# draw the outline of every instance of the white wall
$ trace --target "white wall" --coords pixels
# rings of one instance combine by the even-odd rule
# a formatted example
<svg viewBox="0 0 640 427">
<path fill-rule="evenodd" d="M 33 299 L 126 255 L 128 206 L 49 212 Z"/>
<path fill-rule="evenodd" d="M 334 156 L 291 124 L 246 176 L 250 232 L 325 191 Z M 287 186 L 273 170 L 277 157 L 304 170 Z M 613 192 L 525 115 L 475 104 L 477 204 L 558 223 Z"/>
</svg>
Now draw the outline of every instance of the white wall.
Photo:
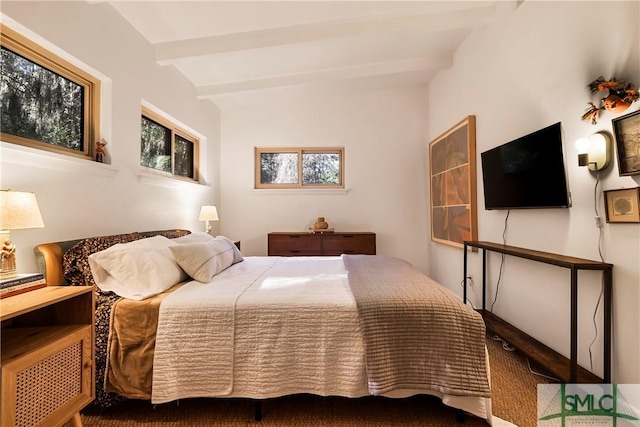
<svg viewBox="0 0 640 427">
<path fill-rule="evenodd" d="M 18 249 L 18 271 L 27 272 L 37 269 L 32 248 L 39 243 L 99 235 L 159 229 L 185 228 L 199 231 L 205 227 L 197 218 L 201 204 L 218 204 L 219 120 L 219 110 L 210 101 L 196 101 L 194 87 L 171 67 L 161 67 L 155 64 L 152 47 L 106 3 L 92 4 L 83 1 L 65 2 L 20 2 L 2 1 L 3 23 L 30 33 L 64 56 L 71 55 L 104 77 L 102 137 L 107 141 L 106 151 L 111 159 L 111 166 L 86 161 L 50 160 L 51 156 L 40 156 L 38 150 L 15 150 L 12 144 L 2 143 L 0 187 L 36 192 L 45 225 L 45 229 L 17 230 L 11 234 Z M 140 170 L 140 116 L 142 99 L 149 102 L 205 137 L 203 179 L 208 185 L 186 185 L 167 187 L 169 181 L 137 176 Z"/>
<path fill-rule="evenodd" d="M 640 86 L 639 10 L 637 2 L 526 2 L 493 26 L 475 33 L 458 52 L 454 67 L 440 74 L 427 89 L 423 86 L 314 96 L 293 105 L 274 96 L 272 104 L 225 110 L 221 113 L 210 101 L 196 102 L 194 88 L 172 68 L 156 66 L 150 45 L 106 4 L 83 2 L 2 2 L 2 13 L 104 75 L 110 89 L 103 124 L 112 166 L 46 160 L 31 153 L 16 153 L 2 145 L 0 187 L 36 191 L 44 219 L 45 229 L 14 231 L 20 272 L 32 271 L 36 265 L 31 251 L 37 243 L 95 235 L 176 227 L 202 229 L 196 217 L 200 204 L 220 204 L 219 232 L 241 241 L 245 255 L 265 255 L 267 232 L 304 230 L 323 215 L 336 230 L 377 232 L 379 254 L 401 256 L 461 295 L 462 250 L 430 242 L 425 155 L 429 141 L 469 114 L 476 114 L 478 153 L 555 122 L 563 122 L 566 161 L 574 206 L 569 209 L 510 212 L 507 244 L 598 260 L 598 230 L 593 226 L 593 175 L 577 165 L 573 140 L 602 129 L 611 130 L 610 115 L 605 113 L 596 127 L 579 120 L 588 100 L 593 100 L 585 86 L 599 75 L 623 77 Z M 495 313 L 561 352 L 568 354 L 568 272 L 508 257 Z M 205 181 L 211 186 L 163 187 L 139 176 L 139 113 L 143 98 L 207 137 Z M 640 224 L 606 224 L 603 229 L 603 250 L 606 261 L 614 264 L 614 382 L 640 383 Z M 347 194 L 274 194 L 253 190 L 253 146 L 345 146 Z M 580 273 L 580 363 L 588 367 L 588 346 L 594 335 L 591 319 L 599 288 L 598 274 Z M 479 178 L 479 239 L 501 242 L 505 211 L 484 211 L 482 186 Z M 601 177 L 605 189 L 638 186 L 640 176 L 620 178 L 615 164 Z M 479 305 L 480 256 L 470 254 L 476 286 L 474 303 Z M 601 328 L 594 349 L 594 365 L 601 369 Z M 497 277 L 497 260 L 492 258 L 491 278 Z M 602 199 L 597 206 L 603 216 Z"/>
<path fill-rule="evenodd" d="M 429 85 L 429 135 L 432 139 L 470 113 L 477 117 L 477 153 L 481 152 L 558 121 L 562 122 L 565 146 L 565 159 L 574 206 L 568 209 L 511 211 L 508 221 L 507 244 L 533 249 L 597 260 L 599 231 L 594 224 L 594 197 L 595 175 L 578 166 L 574 140 L 601 130 L 612 131 L 611 120 L 614 116 L 605 112 L 595 126 L 579 120 L 589 101 L 599 102 L 591 95 L 586 85 L 599 76 L 624 78 L 638 86 L 640 82 L 639 2 L 547 2 L 525 1 L 522 5 L 491 26 L 472 35 L 458 51 L 452 68 L 440 73 Z M 569 270 L 508 257 L 494 312 L 516 326 L 565 355 L 569 352 Z M 614 264 L 614 332 L 613 381 L 620 383 L 640 383 L 640 224 L 604 224 L 602 248 L 606 262 Z M 580 272 L 579 277 L 580 312 L 579 331 L 579 363 L 589 369 L 589 346 L 595 335 L 592 319 L 600 287 L 600 275 L 593 272 Z M 462 251 L 432 243 L 430 247 L 430 273 L 439 281 L 460 293 Z M 478 155 L 479 239 L 501 243 L 506 211 L 484 211 L 480 159 Z M 619 177 L 616 162 L 602 175 L 599 190 L 635 187 L 640 183 L 640 176 Z M 469 260 L 475 279 L 474 303 L 481 304 L 481 256 L 471 254 Z M 602 326 L 600 321 L 598 338 L 592 347 L 595 372 L 602 373 Z M 491 256 L 491 277 L 493 297 L 499 266 L 499 256 Z M 600 195 L 597 208 L 604 219 L 604 205 Z M 628 112 L 640 107 L 639 101 Z"/>
<path fill-rule="evenodd" d="M 221 166 L 221 231 L 232 238 L 241 240 L 243 253 L 250 255 L 265 255 L 267 250 L 267 233 L 274 231 L 306 231 L 318 216 L 324 216 L 330 226 L 339 231 L 371 231 L 376 233 L 378 254 L 401 256 L 420 268 L 426 269 L 428 229 L 426 187 L 424 181 L 423 141 L 426 130 L 426 86 L 411 86 L 402 88 L 361 91 L 346 91 L 341 94 L 321 95 L 305 98 L 303 102 L 285 102 L 276 96 L 270 105 L 261 104 L 222 110 L 221 156 L 224 160 Z M 254 150 L 255 146 L 268 147 L 284 147 L 289 146 L 322 147 L 339 146 L 345 149 L 346 193 L 330 194 L 315 192 L 254 190 Z"/>
</svg>

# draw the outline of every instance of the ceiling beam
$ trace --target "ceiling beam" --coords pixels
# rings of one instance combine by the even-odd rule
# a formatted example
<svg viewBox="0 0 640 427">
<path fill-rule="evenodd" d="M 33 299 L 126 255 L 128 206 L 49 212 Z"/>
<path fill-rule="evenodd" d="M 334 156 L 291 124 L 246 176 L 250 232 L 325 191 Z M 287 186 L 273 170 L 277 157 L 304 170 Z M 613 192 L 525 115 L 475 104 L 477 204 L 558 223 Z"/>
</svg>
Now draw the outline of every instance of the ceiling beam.
<svg viewBox="0 0 640 427">
<path fill-rule="evenodd" d="M 206 85 L 196 87 L 196 94 L 199 99 L 205 99 L 222 94 L 289 86 L 355 79 L 403 73 L 414 71 L 448 68 L 453 62 L 451 55 L 432 58 L 419 58 L 361 65 L 355 66 L 328 69 L 310 72 L 274 76 L 262 78 Z"/>
<path fill-rule="evenodd" d="M 475 27 L 485 25 L 491 20 L 495 13 L 495 6 L 491 5 L 460 10 L 436 13 L 428 13 L 400 16 L 370 18 L 354 20 L 307 24 L 207 37 L 160 43 L 154 45 L 156 61 L 162 65 L 171 65 L 182 59 L 239 51 L 338 38 L 370 33 L 417 28 L 424 28 L 434 31 Z"/>
</svg>

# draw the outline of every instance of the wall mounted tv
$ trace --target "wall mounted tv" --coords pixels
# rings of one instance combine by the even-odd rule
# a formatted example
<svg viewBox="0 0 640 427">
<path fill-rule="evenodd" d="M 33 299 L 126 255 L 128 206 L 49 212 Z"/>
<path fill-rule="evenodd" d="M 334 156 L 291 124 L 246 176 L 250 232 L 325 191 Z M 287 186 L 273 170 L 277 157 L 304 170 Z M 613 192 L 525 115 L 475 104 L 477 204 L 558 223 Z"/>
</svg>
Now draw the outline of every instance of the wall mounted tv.
<svg viewBox="0 0 640 427">
<path fill-rule="evenodd" d="M 482 153 L 481 157 L 485 204 L 485 209 L 566 208 L 571 205 L 564 164 L 561 123 L 559 122 Z"/>
</svg>

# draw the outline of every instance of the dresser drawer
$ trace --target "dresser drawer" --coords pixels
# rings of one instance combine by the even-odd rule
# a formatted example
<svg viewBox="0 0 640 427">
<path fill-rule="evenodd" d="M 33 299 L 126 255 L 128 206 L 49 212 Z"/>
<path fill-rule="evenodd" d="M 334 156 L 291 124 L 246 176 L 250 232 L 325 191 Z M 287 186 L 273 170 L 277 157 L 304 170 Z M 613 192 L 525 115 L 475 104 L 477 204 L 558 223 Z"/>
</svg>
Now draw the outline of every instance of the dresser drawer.
<svg viewBox="0 0 640 427">
<path fill-rule="evenodd" d="M 375 234 L 371 233 L 341 233 L 339 234 L 329 234 L 323 235 L 323 254 L 329 256 L 335 256 L 343 254 L 361 254 L 376 255 L 376 249 Z"/>
<path fill-rule="evenodd" d="M 294 234 L 295 233 L 286 234 L 270 233 L 268 236 L 268 256 L 313 256 L 322 255 L 322 235 L 304 233 Z"/>
</svg>

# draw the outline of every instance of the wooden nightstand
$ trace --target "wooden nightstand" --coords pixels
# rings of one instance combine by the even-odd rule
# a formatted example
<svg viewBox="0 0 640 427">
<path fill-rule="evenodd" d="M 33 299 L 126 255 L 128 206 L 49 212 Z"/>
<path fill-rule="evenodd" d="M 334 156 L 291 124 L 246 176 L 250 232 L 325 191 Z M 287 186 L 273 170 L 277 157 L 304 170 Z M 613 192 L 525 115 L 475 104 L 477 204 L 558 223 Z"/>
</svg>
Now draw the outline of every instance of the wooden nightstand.
<svg viewBox="0 0 640 427">
<path fill-rule="evenodd" d="M 50 286 L 0 300 L 1 340 L 2 349 L 1 360 L 2 379 L 1 386 L 1 423 L 2 427 L 25 426 L 58 426 L 70 420 L 73 426 L 82 426 L 79 411 L 95 398 L 94 338 L 94 296 L 93 287 Z"/>
</svg>

